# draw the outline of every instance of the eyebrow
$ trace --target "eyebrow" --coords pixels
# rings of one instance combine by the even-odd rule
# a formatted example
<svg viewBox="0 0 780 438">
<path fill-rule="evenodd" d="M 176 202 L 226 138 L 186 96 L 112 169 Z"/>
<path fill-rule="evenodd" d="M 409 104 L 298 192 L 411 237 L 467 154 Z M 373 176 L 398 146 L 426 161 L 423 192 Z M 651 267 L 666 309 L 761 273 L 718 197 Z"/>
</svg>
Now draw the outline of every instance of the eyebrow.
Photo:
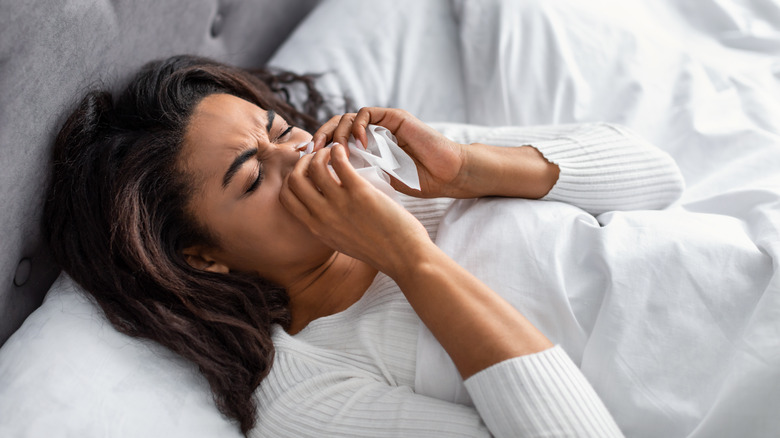
<svg viewBox="0 0 780 438">
<path fill-rule="evenodd" d="M 267 132 L 270 133 L 273 123 L 275 117 L 275 113 L 272 109 L 267 112 L 267 120 L 268 118 L 266 129 Z"/>
<path fill-rule="evenodd" d="M 228 169 L 223 178 L 223 189 L 227 187 L 237 172 L 240 167 L 247 161 L 257 154 L 258 150 L 257 148 L 253 148 L 245 151 L 238 156 L 231 164 Z"/>
</svg>

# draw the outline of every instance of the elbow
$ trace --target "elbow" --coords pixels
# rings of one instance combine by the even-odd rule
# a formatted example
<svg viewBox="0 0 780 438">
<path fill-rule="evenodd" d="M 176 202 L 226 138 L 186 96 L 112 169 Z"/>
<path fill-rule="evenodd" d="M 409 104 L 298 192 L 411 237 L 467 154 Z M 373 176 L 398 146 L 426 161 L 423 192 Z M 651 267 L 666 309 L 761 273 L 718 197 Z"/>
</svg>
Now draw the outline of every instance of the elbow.
<svg viewBox="0 0 780 438">
<path fill-rule="evenodd" d="M 610 123 L 604 123 L 605 127 L 618 132 L 633 144 L 637 151 L 641 151 L 642 160 L 647 167 L 647 173 L 642 179 L 649 185 L 654 186 L 655 192 L 652 197 L 656 199 L 656 203 L 650 208 L 655 209 L 668 208 L 676 202 L 681 199 L 686 187 L 685 180 L 679 167 L 673 157 L 668 153 L 650 142 L 630 128 L 622 125 Z"/>
<path fill-rule="evenodd" d="M 671 163 L 669 171 L 669 174 L 666 179 L 668 182 L 664 205 L 659 208 L 667 208 L 680 200 L 685 190 L 686 186 L 684 178 L 679 168 L 671 157 L 668 157 Z"/>
</svg>

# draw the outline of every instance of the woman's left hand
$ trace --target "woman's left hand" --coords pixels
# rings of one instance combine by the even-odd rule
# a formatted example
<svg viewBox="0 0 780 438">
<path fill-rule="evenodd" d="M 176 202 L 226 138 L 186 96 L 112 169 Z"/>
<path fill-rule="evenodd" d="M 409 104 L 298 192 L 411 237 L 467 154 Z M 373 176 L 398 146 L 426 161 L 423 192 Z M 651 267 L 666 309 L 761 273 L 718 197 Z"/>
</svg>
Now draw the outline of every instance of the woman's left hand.
<svg viewBox="0 0 780 438">
<path fill-rule="evenodd" d="M 314 152 L 322 148 L 331 141 L 347 144 L 350 134 L 366 145 L 366 128 L 370 123 L 385 127 L 394 134 L 400 147 L 413 159 L 417 168 L 421 189 L 413 190 L 391 176 L 391 183 L 394 189 L 406 194 L 418 197 L 454 197 L 459 198 L 472 197 L 477 195 L 469 185 L 466 177 L 469 148 L 452 141 L 404 110 L 386 108 L 364 107 L 357 113 L 350 113 L 334 117 L 320 127 L 314 135 Z"/>
<path fill-rule="evenodd" d="M 363 179 L 351 166 L 346 155 L 346 147 L 340 145 L 303 156 L 285 179 L 279 196 L 282 205 L 309 228 L 312 233 L 332 249 L 361 260 L 392 277 L 409 270 L 407 264 L 413 259 L 412 254 L 417 254 L 433 246 L 427 231 L 411 213 Z M 327 168 L 330 161 L 333 173 Z"/>
</svg>

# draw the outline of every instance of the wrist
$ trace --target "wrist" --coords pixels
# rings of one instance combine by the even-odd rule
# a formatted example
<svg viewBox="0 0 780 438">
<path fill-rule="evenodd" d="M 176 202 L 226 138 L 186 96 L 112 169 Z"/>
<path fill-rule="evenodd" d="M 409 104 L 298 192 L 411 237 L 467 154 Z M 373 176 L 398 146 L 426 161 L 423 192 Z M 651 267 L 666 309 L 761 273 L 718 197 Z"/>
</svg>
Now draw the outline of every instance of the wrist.
<svg viewBox="0 0 780 438">
<path fill-rule="evenodd" d="M 476 143 L 469 146 L 464 166 L 463 177 L 458 182 L 461 192 L 470 193 L 473 197 L 484 196 L 495 196 L 518 197 L 533 199 L 543 198 L 557 182 L 560 171 L 558 165 L 548 161 L 537 149 L 531 146 L 509 147 L 499 147 Z"/>
<path fill-rule="evenodd" d="M 473 198 L 486 196 L 490 196 L 492 191 L 491 187 L 492 183 L 490 178 L 491 170 L 496 165 L 501 163 L 495 163 L 491 156 L 490 146 L 478 143 L 472 143 L 463 147 L 463 164 L 453 185 L 456 198 Z"/>
<path fill-rule="evenodd" d="M 409 244 L 404 245 L 403 251 L 393 252 L 396 254 L 389 254 L 384 259 L 382 265 L 379 270 L 387 275 L 400 285 L 412 280 L 421 269 L 434 263 L 441 250 L 429 239 Z"/>
</svg>

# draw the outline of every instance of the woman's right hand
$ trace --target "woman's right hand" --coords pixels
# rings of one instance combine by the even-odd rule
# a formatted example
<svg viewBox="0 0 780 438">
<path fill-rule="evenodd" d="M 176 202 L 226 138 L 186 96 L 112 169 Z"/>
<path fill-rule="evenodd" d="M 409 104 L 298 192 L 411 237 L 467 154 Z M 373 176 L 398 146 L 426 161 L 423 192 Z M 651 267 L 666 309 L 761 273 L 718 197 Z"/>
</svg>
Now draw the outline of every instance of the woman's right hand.
<svg viewBox="0 0 780 438">
<path fill-rule="evenodd" d="M 375 124 L 386 128 L 395 135 L 399 146 L 412 158 L 416 165 L 420 182 L 421 190 L 413 190 L 393 178 L 391 183 L 395 189 L 403 193 L 419 197 L 456 197 L 461 198 L 475 196 L 466 185 L 464 167 L 467 160 L 468 150 L 461 144 L 452 141 L 404 110 L 388 108 L 364 107 L 357 113 L 350 113 L 334 117 L 322 125 L 314 135 L 314 151 L 319 150 L 331 141 L 346 145 L 351 134 L 365 146 L 367 141 L 366 130 L 369 124 Z"/>
<path fill-rule="evenodd" d="M 284 181 L 280 196 L 280 202 L 310 229 L 312 233 L 333 249 L 361 260 L 394 278 L 406 271 L 406 264 L 412 261 L 415 253 L 434 246 L 422 224 L 410 213 L 361 177 L 349 163 L 345 146 L 337 145 L 302 157 Z M 327 168 L 330 163 L 338 179 Z"/>
<path fill-rule="evenodd" d="M 322 149 L 330 140 L 345 144 L 351 134 L 366 145 L 366 128 L 370 123 L 386 127 L 395 135 L 399 146 L 415 161 L 422 190 L 414 190 L 391 177 L 391 185 L 400 192 L 417 197 L 440 197 L 469 198 L 485 196 L 501 196 L 539 199 L 549 192 L 558 179 L 560 169 L 557 165 L 546 160 L 538 150 L 532 147 L 498 147 L 481 144 L 464 145 L 454 142 L 405 111 L 397 109 L 366 107 L 357 112 L 333 117 L 314 134 L 314 150 Z"/>
</svg>

